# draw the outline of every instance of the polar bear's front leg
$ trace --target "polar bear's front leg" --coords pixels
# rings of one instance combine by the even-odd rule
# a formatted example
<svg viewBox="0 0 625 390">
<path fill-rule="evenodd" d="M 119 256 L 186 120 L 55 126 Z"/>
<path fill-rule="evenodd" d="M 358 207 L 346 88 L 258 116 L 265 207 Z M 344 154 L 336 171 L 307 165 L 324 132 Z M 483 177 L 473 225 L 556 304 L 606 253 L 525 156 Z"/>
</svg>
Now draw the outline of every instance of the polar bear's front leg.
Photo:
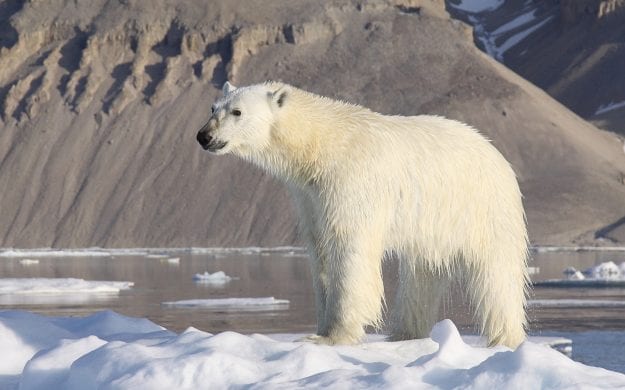
<svg viewBox="0 0 625 390">
<path fill-rule="evenodd" d="M 369 325 L 379 327 L 381 323 L 381 315 L 383 300 L 383 284 L 381 270 L 381 264 L 383 252 L 382 242 L 378 242 L 379 236 L 362 234 L 363 239 L 352 239 L 347 242 L 338 239 L 330 244 L 325 266 L 327 277 L 325 303 L 325 323 L 319 326 L 318 338 L 313 337 L 312 342 L 327 344 L 353 344 L 359 342 L 364 335 L 364 326 Z"/>
</svg>

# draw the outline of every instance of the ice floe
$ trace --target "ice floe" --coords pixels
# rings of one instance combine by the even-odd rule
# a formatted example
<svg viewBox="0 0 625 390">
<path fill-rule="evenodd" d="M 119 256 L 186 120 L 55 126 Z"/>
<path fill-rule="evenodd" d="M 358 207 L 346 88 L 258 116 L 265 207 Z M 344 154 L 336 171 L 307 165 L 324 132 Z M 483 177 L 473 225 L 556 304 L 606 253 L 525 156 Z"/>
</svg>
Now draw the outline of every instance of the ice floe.
<svg viewBox="0 0 625 390">
<path fill-rule="evenodd" d="M 599 115 L 615 110 L 625 107 L 625 101 L 621 101 L 623 102 L 618 102 L 616 103 L 612 102 L 608 104 L 604 105 L 600 105 L 597 109 L 595 113 L 595 115 Z"/>
<path fill-rule="evenodd" d="M 625 286 L 625 261 L 619 265 L 611 261 L 607 261 L 582 271 L 578 270 L 573 267 L 567 267 L 562 273 L 567 277 L 563 279 L 551 279 L 533 282 L 535 286 L 552 287 L 620 287 Z"/>
<path fill-rule="evenodd" d="M 218 271 L 213 273 L 206 272 L 199 274 L 194 274 L 193 280 L 197 283 L 213 285 L 224 285 L 233 280 L 233 277 L 227 275 L 222 271 Z"/>
</svg>

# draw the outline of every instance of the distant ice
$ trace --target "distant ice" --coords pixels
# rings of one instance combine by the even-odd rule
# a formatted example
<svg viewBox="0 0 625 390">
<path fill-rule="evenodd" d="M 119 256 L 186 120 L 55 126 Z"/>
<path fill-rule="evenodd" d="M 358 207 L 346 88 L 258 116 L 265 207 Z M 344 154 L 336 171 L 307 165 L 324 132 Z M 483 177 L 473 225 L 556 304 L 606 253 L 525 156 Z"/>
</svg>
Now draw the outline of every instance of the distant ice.
<svg viewBox="0 0 625 390">
<path fill-rule="evenodd" d="M 549 308 L 620 308 L 625 307 L 625 301 L 607 300 L 579 299 L 537 299 L 528 301 L 528 307 Z"/>
<path fill-rule="evenodd" d="M 50 248 L 28 249 L 0 248 L 0 258 L 55 257 L 100 257 L 123 256 L 145 256 L 151 258 L 166 258 L 173 254 L 209 254 L 209 255 L 234 253 L 241 254 L 270 254 L 272 253 L 290 255 L 298 255 L 305 254 L 305 249 L 301 247 L 287 246 L 279 246 L 277 247 L 247 247 L 225 248 L 221 247 L 207 248 L 192 247 L 170 248 L 93 248 L 67 249 L 56 249 Z"/>
<path fill-rule="evenodd" d="M 35 259 L 22 259 L 18 262 L 22 265 L 35 265 L 39 264 L 39 260 Z"/>
<path fill-rule="evenodd" d="M 0 387 L 4 389 L 79 389 L 94 388 L 137 389 L 306 388 L 368 388 L 403 389 L 418 388 L 517 389 L 622 388 L 625 384 L 625 375 L 575 362 L 561 353 L 528 340 L 514 352 L 504 347 L 486 348 L 473 346 L 465 342 L 451 321 L 445 320 L 435 325 L 431 332 L 431 338 L 398 342 L 389 342 L 376 340 L 353 346 L 328 346 L 277 340 L 271 335 L 243 335 L 232 331 L 214 335 L 191 328 L 179 334 L 169 332 L 145 319 L 134 319 L 109 312 L 99 313 L 85 318 L 45 317 L 26 312 L 0 311 L 0 350 L 12 359 L 0 359 Z"/>
<path fill-rule="evenodd" d="M 174 301 L 161 303 L 165 306 L 184 308 L 197 308 L 219 310 L 244 311 L 280 310 L 288 309 L 289 304 L 289 300 L 281 299 L 276 299 L 273 297 L 264 297 L 260 298 L 227 298 L 205 299 L 198 299 Z"/>
<path fill-rule="evenodd" d="M 201 274 L 194 274 L 193 280 L 197 283 L 202 283 L 214 285 L 224 285 L 231 281 L 233 278 L 227 275 L 222 271 L 218 271 L 211 274 L 212 273 L 205 272 Z"/>
<path fill-rule="evenodd" d="M 170 257 L 166 259 L 166 263 L 173 265 L 179 265 L 180 263 L 180 259 L 179 257 L 175 257 L 175 258 Z"/>
<path fill-rule="evenodd" d="M 534 285 L 548 287 L 625 287 L 625 261 L 619 265 L 611 262 L 605 262 L 587 269 L 582 272 L 572 267 L 567 267 L 562 273 L 567 277 L 564 279 L 552 279 L 534 282 Z"/>
<path fill-rule="evenodd" d="M 448 1 L 447 4 L 452 7 L 459 10 L 466 12 L 473 13 L 478 13 L 486 11 L 491 11 L 496 9 L 500 7 L 504 2 L 504 0 L 461 0 L 457 5 L 452 1 Z"/>
<path fill-rule="evenodd" d="M 589 277 L 589 278 L 609 280 L 616 279 L 621 279 L 625 280 L 625 272 L 620 271 L 622 270 L 625 271 L 625 261 L 618 267 L 614 262 L 610 261 L 608 262 L 604 262 L 596 266 L 586 269 L 583 273 Z"/>
<path fill-rule="evenodd" d="M 568 252 L 587 252 L 585 251 L 594 252 L 625 252 L 625 246 L 533 246 L 529 249 L 536 253 Z"/>
<path fill-rule="evenodd" d="M 621 101 L 623 102 L 618 102 L 616 103 L 612 102 L 606 105 L 600 105 L 597 110 L 596 109 L 595 115 L 600 115 L 605 113 L 611 111 L 619 109 L 623 107 L 625 107 L 625 101 Z"/>
<path fill-rule="evenodd" d="M 22 250 L 20 249 L 4 249 L 0 250 L 0 257 L 17 258 L 42 257 L 103 257 L 112 255 L 109 251 L 97 248 L 89 248 L 74 250 L 67 250 L 43 248 L 43 249 Z"/>
</svg>

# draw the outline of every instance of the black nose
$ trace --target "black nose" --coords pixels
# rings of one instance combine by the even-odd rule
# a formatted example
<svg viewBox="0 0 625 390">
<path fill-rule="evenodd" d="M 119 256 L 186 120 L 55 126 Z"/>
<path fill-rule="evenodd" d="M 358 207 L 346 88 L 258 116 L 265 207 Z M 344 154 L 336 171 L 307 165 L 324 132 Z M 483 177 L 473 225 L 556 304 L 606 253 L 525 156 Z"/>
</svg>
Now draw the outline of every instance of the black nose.
<svg viewBox="0 0 625 390">
<path fill-rule="evenodd" d="M 197 134 L 196 138 L 199 143 L 205 150 L 209 148 L 208 147 L 213 138 L 209 135 L 208 131 L 202 130 L 200 130 Z"/>
</svg>

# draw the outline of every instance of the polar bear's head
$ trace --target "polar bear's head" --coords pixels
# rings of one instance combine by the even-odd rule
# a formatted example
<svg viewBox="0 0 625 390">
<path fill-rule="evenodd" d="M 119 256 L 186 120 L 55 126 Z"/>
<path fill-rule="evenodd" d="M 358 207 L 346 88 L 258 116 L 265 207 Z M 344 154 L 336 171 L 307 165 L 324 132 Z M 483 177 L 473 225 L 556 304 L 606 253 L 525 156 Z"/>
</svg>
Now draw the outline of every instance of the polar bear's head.
<svg viewBox="0 0 625 390">
<path fill-rule="evenodd" d="M 261 151 L 269 145 L 271 138 L 271 130 L 275 120 L 276 112 L 283 107 L 288 92 L 289 86 L 273 83 L 259 84 L 237 89 L 227 81 L 223 87 L 223 97 L 217 100 L 212 106 L 212 114 L 208 122 L 200 130 L 197 135 L 197 140 L 204 149 L 218 155 L 230 153 L 245 156 L 253 152 Z"/>
</svg>

